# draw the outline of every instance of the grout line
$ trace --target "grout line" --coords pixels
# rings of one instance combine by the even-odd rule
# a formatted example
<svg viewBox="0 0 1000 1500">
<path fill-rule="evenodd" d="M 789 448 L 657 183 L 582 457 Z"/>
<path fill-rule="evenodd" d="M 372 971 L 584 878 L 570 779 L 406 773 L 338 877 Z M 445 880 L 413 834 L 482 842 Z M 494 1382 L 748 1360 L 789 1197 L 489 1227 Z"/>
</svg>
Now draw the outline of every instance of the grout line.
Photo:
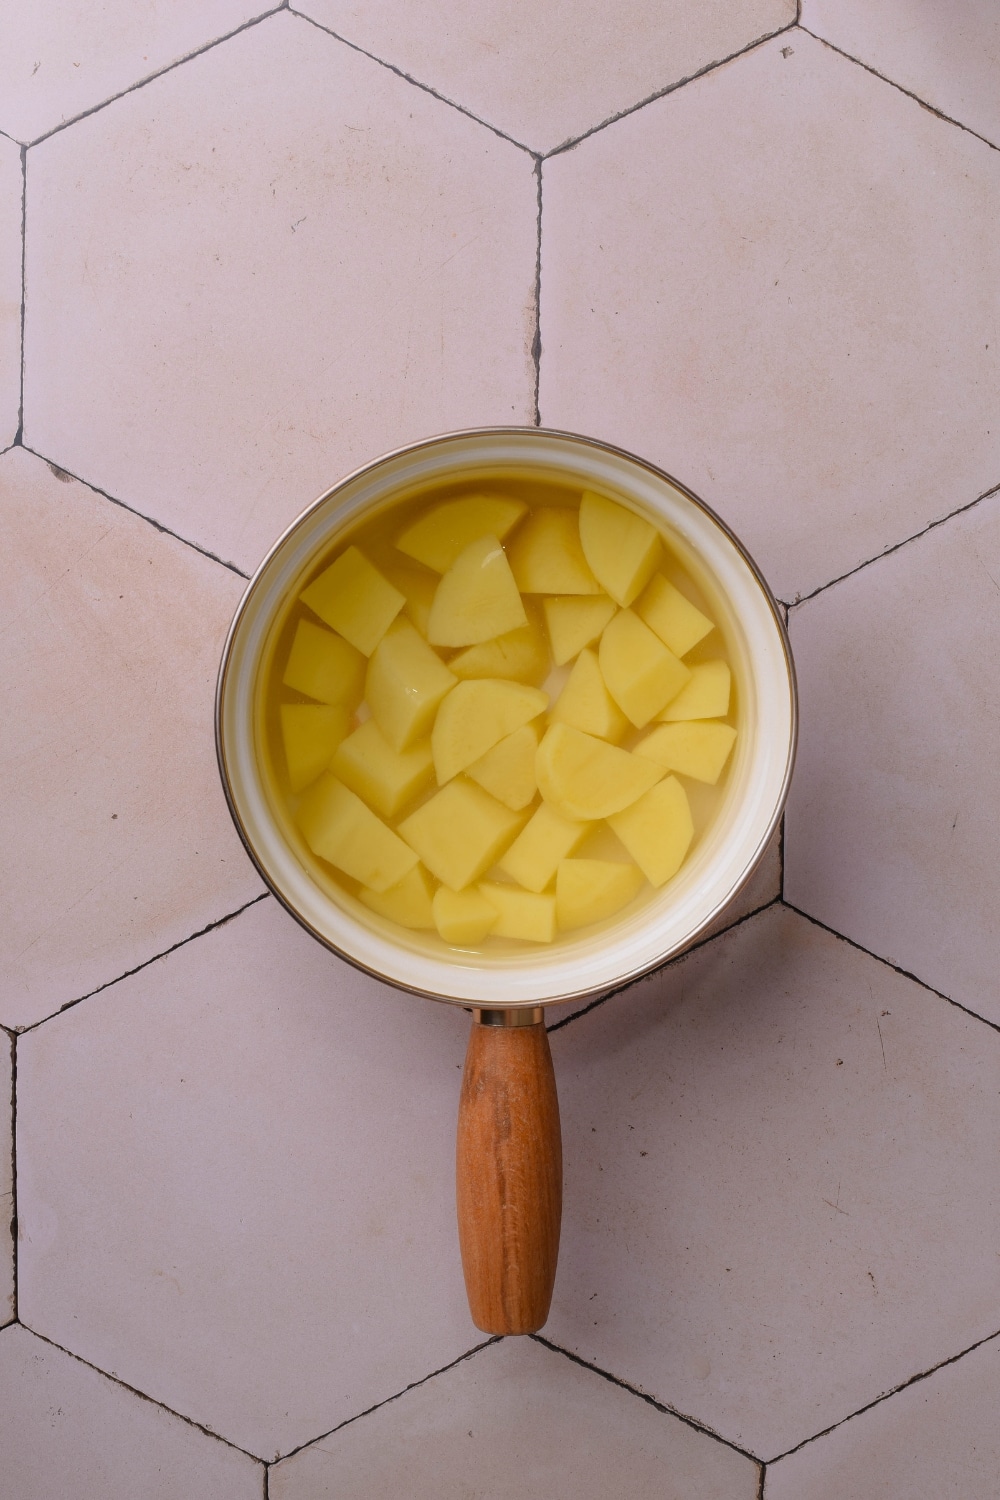
<svg viewBox="0 0 1000 1500">
<path fill-rule="evenodd" d="M 784 902 L 785 890 L 785 851 L 786 829 L 786 815 L 783 811 L 780 823 L 779 840 L 779 900 Z"/>
<path fill-rule="evenodd" d="M 201 929 L 181 939 L 166 949 L 154 955 L 114 978 L 99 985 L 85 994 L 63 1004 L 54 1012 L 38 1021 L 18 1030 L 18 1035 L 27 1035 L 53 1019 L 116 984 L 136 974 L 199 938 L 229 923 L 253 906 L 268 898 L 271 892 L 265 891 L 231 912 L 213 921 Z"/>
<path fill-rule="evenodd" d="M 761 1464 L 759 1471 L 758 1484 L 756 1500 L 764 1500 L 767 1464 Z"/>
<path fill-rule="evenodd" d="M 15 1322 L 18 1317 L 18 1271 L 19 1233 L 17 1187 L 17 1039 L 16 1034 L 9 1034 L 11 1054 L 11 1082 L 10 1099 L 11 1121 L 11 1182 L 12 1180 L 10 1231 L 12 1246 L 13 1296 L 12 1305 L 12 1315 Z"/>
<path fill-rule="evenodd" d="M 653 92 L 639 101 L 613 114 L 598 124 L 543 153 L 542 159 L 546 160 L 569 151 L 599 132 L 692 82 L 722 67 L 765 43 L 794 29 L 797 23 L 792 21 L 774 30 L 763 34 L 725 57 L 709 62 L 694 72 Z"/>
<path fill-rule="evenodd" d="M 1000 1339 L 1000 1331 L 996 1331 L 983 1337 L 959 1352 L 910 1377 L 835 1423 L 805 1439 L 776 1457 L 767 1461 L 766 1467 L 788 1457 L 891 1398 L 909 1387 L 921 1382 L 942 1369 L 957 1362 L 972 1352 L 995 1339 Z"/>
<path fill-rule="evenodd" d="M 82 120 L 102 110 L 111 104 L 137 91 L 156 79 L 160 78 L 245 31 L 256 26 L 282 9 L 283 5 L 277 5 L 241 24 L 225 34 L 215 38 L 134 83 L 128 87 L 52 127 L 28 143 L 30 147 L 36 146 Z"/>
<path fill-rule="evenodd" d="M 537 153 L 524 143 L 517 140 L 498 127 L 474 114 L 471 110 L 440 92 L 432 86 L 419 80 L 395 65 L 369 51 L 289 4 L 289 13 L 293 15 L 394 74 L 398 77 L 463 115 L 537 160 Z"/>
<path fill-rule="evenodd" d="M 919 95 L 880 72 L 874 67 L 810 30 L 805 26 L 800 26 L 802 31 L 843 58 L 860 67 L 912 100 L 934 116 L 972 136 L 994 151 L 1000 150 L 997 144 L 925 100 Z"/>
<path fill-rule="evenodd" d="M 539 1332 L 528 1336 L 534 1341 L 605 1380 L 651 1406 L 660 1413 L 670 1415 L 697 1431 L 710 1437 L 759 1466 L 761 1462 L 756 1456 L 699 1421 L 660 1401 L 624 1380 L 545 1338 Z"/>
<path fill-rule="evenodd" d="M 22 441 L 19 445 L 27 452 L 45 462 L 57 476 L 64 476 L 84 485 L 90 490 L 145 522 L 162 534 L 168 535 L 203 556 L 225 568 L 243 579 L 248 580 L 250 575 L 233 562 L 224 559 L 191 539 L 187 538 L 91 482 L 53 462 Z"/>
<path fill-rule="evenodd" d="M 487 1347 L 501 1341 L 501 1335 L 493 1335 L 470 1349 L 445 1365 L 421 1378 L 408 1384 L 399 1391 L 366 1409 L 346 1419 L 328 1431 L 298 1445 L 273 1462 L 283 1462 L 304 1449 L 324 1441 L 347 1426 L 394 1402 L 440 1375 L 454 1368 L 463 1362 L 470 1359 Z"/>
<path fill-rule="evenodd" d="M 540 370 L 542 349 L 540 320 L 541 312 L 541 257 L 542 235 L 542 160 L 539 156 L 535 161 L 534 169 L 537 185 L 537 224 L 534 305 L 535 328 L 532 346 L 532 356 L 534 367 L 534 393 L 533 397 L 534 425 L 540 428 L 541 422 L 539 399 L 540 395 Z"/>
<path fill-rule="evenodd" d="M 21 210 L 21 290 L 20 313 L 20 371 L 18 421 L 13 446 L 21 445 L 23 433 L 25 372 L 26 274 L 26 186 L 27 146 L 21 145 L 20 150 L 22 185 Z"/>
<path fill-rule="evenodd" d="M 263 1474 L 263 1479 L 262 1500 L 270 1500 L 270 1496 L 269 1477 L 270 1469 L 269 1465 L 265 1464 Z"/>
</svg>

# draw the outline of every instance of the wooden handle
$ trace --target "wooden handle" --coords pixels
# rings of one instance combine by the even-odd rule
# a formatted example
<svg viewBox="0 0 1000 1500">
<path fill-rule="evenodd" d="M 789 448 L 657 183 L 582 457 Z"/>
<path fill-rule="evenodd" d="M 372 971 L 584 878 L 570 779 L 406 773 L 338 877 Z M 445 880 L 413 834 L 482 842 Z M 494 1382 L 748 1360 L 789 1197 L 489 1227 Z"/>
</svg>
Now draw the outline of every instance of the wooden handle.
<svg viewBox="0 0 1000 1500">
<path fill-rule="evenodd" d="M 546 1028 L 536 1013 L 507 1012 L 477 1012 L 470 1036 L 461 1091 L 457 1145 L 457 1203 L 460 1246 L 470 1310 L 477 1328 L 492 1334 L 527 1334 L 542 1328 L 548 1315 L 557 1265 L 562 1203 L 562 1160 L 558 1101 Z M 533 1024 L 515 1024 L 529 1018 Z"/>
</svg>

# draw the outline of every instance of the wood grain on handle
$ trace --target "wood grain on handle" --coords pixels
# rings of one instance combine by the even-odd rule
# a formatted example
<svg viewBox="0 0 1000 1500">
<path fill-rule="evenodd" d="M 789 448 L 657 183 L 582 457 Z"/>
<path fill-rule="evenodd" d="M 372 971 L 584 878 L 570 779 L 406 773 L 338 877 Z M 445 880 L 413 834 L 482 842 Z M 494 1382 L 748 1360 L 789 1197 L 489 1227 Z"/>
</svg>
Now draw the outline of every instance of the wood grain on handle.
<svg viewBox="0 0 1000 1500">
<path fill-rule="evenodd" d="M 470 1309 L 474 1322 L 483 1331 L 495 1334 L 523 1334 L 540 1330 L 548 1315 L 557 1265 L 562 1201 L 562 1161 L 558 1101 L 545 1023 L 524 1025 L 485 1025 L 475 1021 L 471 1029 L 460 1100 L 457 1151 L 457 1203 L 460 1246 Z"/>
</svg>

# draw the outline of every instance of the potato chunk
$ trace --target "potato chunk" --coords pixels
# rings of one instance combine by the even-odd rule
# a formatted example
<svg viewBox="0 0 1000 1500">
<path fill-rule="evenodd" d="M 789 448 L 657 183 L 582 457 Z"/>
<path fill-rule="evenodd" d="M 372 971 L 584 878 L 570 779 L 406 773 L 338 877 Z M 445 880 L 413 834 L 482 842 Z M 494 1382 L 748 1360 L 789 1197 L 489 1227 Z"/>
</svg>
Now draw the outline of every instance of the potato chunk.
<svg viewBox="0 0 1000 1500">
<path fill-rule="evenodd" d="M 538 728 L 530 722 L 502 739 L 482 757 L 467 768 L 467 776 L 513 811 L 519 811 L 528 806 L 537 792 L 535 758 L 539 740 Z"/>
<path fill-rule="evenodd" d="M 387 742 L 373 718 L 361 725 L 341 743 L 333 757 L 330 769 L 384 819 L 395 817 L 421 790 L 433 783 L 433 763 L 429 741 L 425 740 L 402 752 L 395 751 Z"/>
<path fill-rule="evenodd" d="M 679 870 L 693 838 L 694 829 L 687 797 L 681 784 L 673 777 L 668 777 L 650 790 L 628 808 L 608 818 L 610 826 L 651 884 L 659 888 Z"/>
<path fill-rule="evenodd" d="M 690 667 L 692 678 L 659 716 L 662 721 L 668 722 L 725 717 L 729 710 L 731 686 L 731 675 L 729 665 L 723 660 L 712 660 Z"/>
<path fill-rule="evenodd" d="M 604 680 L 613 699 L 636 727 L 642 728 L 673 699 L 690 679 L 691 672 L 653 633 L 631 610 L 621 610 L 604 630 L 599 647 L 599 663 Z"/>
<path fill-rule="evenodd" d="M 665 724 L 654 729 L 636 746 L 635 754 L 651 759 L 664 768 L 712 785 L 716 784 L 737 737 L 737 731 L 732 726 L 716 721 L 693 721 Z"/>
<path fill-rule="evenodd" d="M 445 942 L 458 946 L 473 946 L 483 941 L 496 925 L 499 915 L 496 907 L 474 888 L 461 891 L 453 891 L 442 885 L 435 894 L 433 901 L 433 914 L 438 933 Z"/>
<path fill-rule="evenodd" d="M 536 686 L 543 681 L 549 671 L 549 661 L 544 635 L 536 623 L 530 619 L 528 624 L 498 637 L 469 647 L 450 660 L 449 668 L 457 677 L 465 679 L 488 677 L 508 679 Z"/>
<path fill-rule="evenodd" d="M 566 818 L 582 820 L 599 819 L 626 808 L 660 779 L 665 771 L 657 766 L 657 775 L 652 774 L 653 762 L 607 744 L 601 740 L 563 724 L 555 724 L 548 729 L 538 750 L 536 765 L 539 788 L 544 799 Z"/>
<path fill-rule="evenodd" d="M 431 573 L 422 569 L 401 566 L 386 569 L 386 577 L 405 597 L 404 613 L 422 636 L 426 639 L 431 607 L 439 579 Z"/>
<path fill-rule="evenodd" d="M 553 660 L 557 666 L 572 660 L 584 647 L 591 645 L 597 639 L 616 612 L 617 605 L 607 596 L 603 594 L 593 597 L 560 597 L 544 599 L 543 603 Z"/>
<path fill-rule="evenodd" d="M 398 884 L 381 893 L 363 887 L 358 894 L 361 901 L 376 913 L 409 929 L 431 929 L 435 926 L 432 905 L 432 887 L 428 874 L 421 865 L 417 863 Z"/>
<path fill-rule="evenodd" d="M 585 648 L 579 654 L 567 681 L 551 712 L 551 722 L 561 722 L 611 742 L 620 741 L 629 728 L 629 723 L 608 692 L 597 658 L 593 652 Z"/>
<path fill-rule="evenodd" d="M 516 834 L 523 820 L 519 814 L 514 813 L 473 783 L 462 779 L 453 781 L 399 824 L 399 833 L 436 877 L 453 890 L 460 891 L 477 879 L 491 867 Z"/>
<path fill-rule="evenodd" d="M 548 696 L 539 689 L 513 682 L 487 679 L 460 682 L 443 702 L 437 716 L 431 738 L 435 769 L 440 786 L 480 758 L 503 738 L 539 715 L 548 705 Z"/>
<path fill-rule="evenodd" d="M 582 550 L 592 572 L 608 594 L 621 606 L 628 606 L 642 591 L 660 560 L 662 545 L 658 532 L 650 523 L 623 506 L 593 492 L 584 492 L 578 517 Z"/>
<path fill-rule="evenodd" d="M 554 897 L 530 893 L 512 886 L 483 882 L 478 890 L 497 911 L 497 921 L 492 930 L 493 936 L 517 939 L 539 943 L 553 942 L 556 930 Z"/>
<path fill-rule="evenodd" d="M 589 829 L 588 823 L 566 819 L 544 801 L 498 863 L 498 867 L 529 891 L 540 892 L 548 886 L 555 875 L 560 862 L 578 845 Z"/>
<path fill-rule="evenodd" d="M 299 619 L 282 681 L 285 686 L 325 703 L 344 704 L 352 713 L 361 700 L 364 686 L 365 657 L 341 637 L 305 619 Z"/>
<path fill-rule="evenodd" d="M 509 548 L 509 559 L 517 586 L 524 593 L 576 595 L 596 595 L 602 591 L 587 563 L 581 547 L 577 512 L 569 509 L 551 507 L 535 511 L 520 529 Z"/>
<path fill-rule="evenodd" d="M 428 627 L 428 640 L 434 645 L 458 647 L 485 642 L 527 624 L 527 616 L 503 549 L 495 536 L 485 536 L 474 542 L 463 551 L 441 579 L 434 597 Z"/>
<path fill-rule="evenodd" d="M 714 628 L 714 623 L 698 609 L 661 574 L 655 574 L 635 604 L 635 611 L 639 616 L 677 657 L 683 657 Z"/>
<path fill-rule="evenodd" d="M 351 546 L 301 593 L 301 599 L 317 615 L 366 656 L 370 655 L 405 603 L 404 596 L 376 569 L 356 546 Z"/>
<path fill-rule="evenodd" d="M 417 855 L 367 807 L 363 801 L 331 773 L 327 772 L 306 792 L 295 819 L 312 852 L 375 892 L 383 892 L 400 882 L 417 861 Z"/>
<path fill-rule="evenodd" d="M 634 864 L 592 859 L 564 859 L 559 865 L 556 877 L 556 914 L 559 930 L 567 931 L 605 919 L 617 913 L 633 899 L 643 882 L 643 874 Z"/>
<path fill-rule="evenodd" d="M 428 733 L 440 703 L 455 685 L 456 679 L 408 620 L 401 619 L 394 622 L 371 656 L 366 677 L 365 697 L 373 717 L 389 744 L 401 752 Z"/>
<path fill-rule="evenodd" d="M 472 495 L 445 502 L 435 507 L 403 532 L 396 542 L 396 547 L 405 554 L 439 573 L 445 573 L 469 545 L 487 535 L 503 540 L 528 509 L 523 502 L 500 496 Z"/>
<path fill-rule="evenodd" d="M 282 736 L 291 791 L 297 793 L 313 782 L 328 766 L 337 747 L 347 734 L 350 718 L 349 710 L 343 704 L 282 704 L 281 709 Z"/>
</svg>

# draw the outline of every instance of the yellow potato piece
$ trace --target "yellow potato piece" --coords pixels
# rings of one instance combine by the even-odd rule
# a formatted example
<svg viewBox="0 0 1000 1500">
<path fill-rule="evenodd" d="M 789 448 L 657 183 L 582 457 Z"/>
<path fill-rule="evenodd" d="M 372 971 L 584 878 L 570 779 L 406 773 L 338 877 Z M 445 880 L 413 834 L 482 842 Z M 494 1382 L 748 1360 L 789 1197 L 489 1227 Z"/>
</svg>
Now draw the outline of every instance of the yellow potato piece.
<svg viewBox="0 0 1000 1500">
<path fill-rule="evenodd" d="M 586 647 L 580 652 L 562 692 L 552 707 L 551 722 L 561 722 L 611 742 L 620 741 L 629 728 L 629 722 L 613 700 L 604 682 L 597 656 Z"/>
<path fill-rule="evenodd" d="M 460 772 L 477 761 L 503 738 L 539 715 L 548 705 L 548 696 L 539 689 L 513 682 L 489 679 L 478 679 L 459 683 L 443 702 L 435 720 L 431 740 L 435 769 L 439 785 L 443 785 Z"/>
<path fill-rule="evenodd" d="M 635 755 L 646 757 L 669 770 L 712 785 L 716 784 L 737 737 L 737 731 L 732 726 L 714 721 L 690 721 L 659 725 L 635 747 Z"/>
<path fill-rule="evenodd" d="M 570 661 L 585 647 L 595 642 L 616 612 L 617 606 L 608 596 L 602 594 L 595 597 L 560 597 L 544 599 L 543 604 L 553 660 L 557 666 Z"/>
<path fill-rule="evenodd" d="M 404 595 L 389 582 L 355 546 L 351 546 L 301 593 L 301 600 L 327 624 L 343 635 L 350 644 L 367 656 L 371 654 L 405 603 Z"/>
<path fill-rule="evenodd" d="M 546 803 L 542 803 L 497 865 L 502 871 L 530 891 L 541 892 L 553 879 L 560 863 L 580 842 L 591 827 L 588 823 L 566 819 Z"/>
<path fill-rule="evenodd" d="M 626 609 L 619 612 L 604 631 L 599 648 L 599 663 L 604 680 L 613 699 L 636 727 L 644 727 L 675 697 L 690 679 L 691 672 L 653 633 L 632 611 Z"/>
<path fill-rule="evenodd" d="M 328 766 L 337 747 L 347 734 L 351 716 L 349 711 L 343 704 L 282 704 L 281 709 L 281 724 L 284 749 L 291 791 L 297 793 L 313 782 Z"/>
<path fill-rule="evenodd" d="M 559 930 L 567 931 L 603 920 L 617 913 L 633 899 L 644 880 L 643 873 L 633 864 L 591 859 L 564 859 L 559 865 L 556 877 L 556 916 Z"/>
<path fill-rule="evenodd" d="M 537 791 L 535 760 L 539 739 L 538 730 L 534 724 L 529 723 L 502 739 L 482 757 L 467 768 L 467 776 L 510 809 L 520 811 L 532 801 Z"/>
<path fill-rule="evenodd" d="M 365 888 L 358 892 L 359 899 L 376 913 L 409 929 L 433 929 L 435 925 L 432 906 L 433 887 L 427 873 L 421 865 L 417 863 L 398 884 L 381 893 Z"/>
<path fill-rule="evenodd" d="M 341 743 L 334 754 L 330 769 L 383 818 L 393 818 L 419 793 L 433 783 L 433 763 L 429 741 L 424 741 L 402 752 L 395 751 L 387 742 L 374 719 L 366 721 Z"/>
<path fill-rule="evenodd" d="M 527 616 L 503 549 L 495 536 L 485 536 L 474 542 L 464 550 L 440 580 L 432 605 L 428 628 L 428 639 L 433 645 L 457 647 L 478 644 L 526 625 Z"/>
<path fill-rule="evenodd" d="M 564 724 L 554 724 L 547 731 L 536 755 L 536 772 L 542 797 L 565 817 L 574 820 L 592 820 L 606 817 L 627 807 L 661 778 L 664 772 L 650 760 L 641 758 Z"/>
<path fill-rule="evenodd" d="M 582 550 L 592 572 L 608 594 L 621 606 L 628 606 L 642 591 L 658 564 L 663 549 L 659 534 L 650 523 L 623 506 L 592 492 L 585 492 L 581 500 L 579 526 Z"/>
<path fill-rule="evenodd" d="M 365 657 L 343 638 L 307 620 L 299 619 L 282 681 L 285 686 L 325 703 L 343 703 L 352 713 L 361 700 L 364 686 Z"/>
<path fill-rule="evenodd" d="M 459 678 L 467 679 L 487 677 L 508 679 L 538 686 L 547 675 L 550 663 L 544 635 L 536 623 L 529 619 L 528 624 L 491 640 L 468 647 L 449 661 L 449 669 Z"/>
<path fill-rule="evenodd" d="M 306 793 L 295 818 L 309 846 L 314 853 L 362 884 L 377 892 L 383 892 L 400 882 L 417 861 L 417 855 L 366 806 L 365 802 L 328 771 Z"/>
<path fill-rule="evenodd" d="M 495 928 L 498 917 L 497 909 L 473 887 L 462 891 L 453 891 L 442 885 L 435 894 L 433 901 L 433 917 L 440 937 L 449 944 L 460 946 L 476 946 Z"/>
<path fill-rule="evenodd" d="M 478 890 L 497 911 L 497 921 L 492 930 L 494 936 L 541 943 L 552 943 L 556 932 L 555 897 L 535 894 L 511 886 L 483 882 Z"/>
<path fill-rule="evenodd" d="M 636 602 L 634 610 L 676 656 L 683 657 L 714 628 L 714 623 L 690 602 L 679 590 L 660 574 L 656 574 Z"/>
<path fill-rule="evenodd" d="M 528 508 L 523 502 L 501 496 L 473 495 L 445 502 L 435 507 L 403 532 L 396 542 L 396 547 L 405 554 L 439 573 L 445 573 L 470 544 L 485 536 L 504 539 Z"/>
<path fill-rule="evenodd" d="M 371 656 L 366 677 L 365 697 L 373 717 L 389 744 L 397 751 L 404 750 L 429 732 L 440 704 L 457 680 L 408 620 L 401 619 L 394 622 Z"/>
<path fill-rule="evenodd" d="M 431 607 L 439 579 L 431 573 L 420 569 L 404 567 L 394 567 L 385 569 L 387 578 L 405 597 L 403 612 L 422 636 L 426 639 Z"/>
<path fill-rule="evenodd" d="M 462 779 L 453 781 L 399 824 L 398 832 L 436 877 L 451 889 L 460 891 L 477 879 L 491 867 L 519 830 L 523 819 L 471 782 Z"/>
<path fill-rule="evenodd" d="M 584 557 L 579 534 L 578 516 L 574 510 L 553 507 L 536 510 L 519 530 L 508 550 L 509 561 L 519 590 L 523 593 L 578 595 L 598 595 L 602 591 Z"/>
<path fill-rule="evenodd" d="M 662 722 L 675 722 L 696 719 L 703 720 L 726 716 L 729 710 L 731 687 L 731 675 L 729 665 L 723 660 L 712 660 L 690 667 L 692 678 L 659 716 Z"/>
<path fill-rule="evenodd" d="M 673 777 L 668 777 L 625 810 L 608 818 L 609 825 L 652 885 L 659 888 L 679 870 L 693 839 L 694 829 L 687 797 L 681 784 Z"/>
</svg>

